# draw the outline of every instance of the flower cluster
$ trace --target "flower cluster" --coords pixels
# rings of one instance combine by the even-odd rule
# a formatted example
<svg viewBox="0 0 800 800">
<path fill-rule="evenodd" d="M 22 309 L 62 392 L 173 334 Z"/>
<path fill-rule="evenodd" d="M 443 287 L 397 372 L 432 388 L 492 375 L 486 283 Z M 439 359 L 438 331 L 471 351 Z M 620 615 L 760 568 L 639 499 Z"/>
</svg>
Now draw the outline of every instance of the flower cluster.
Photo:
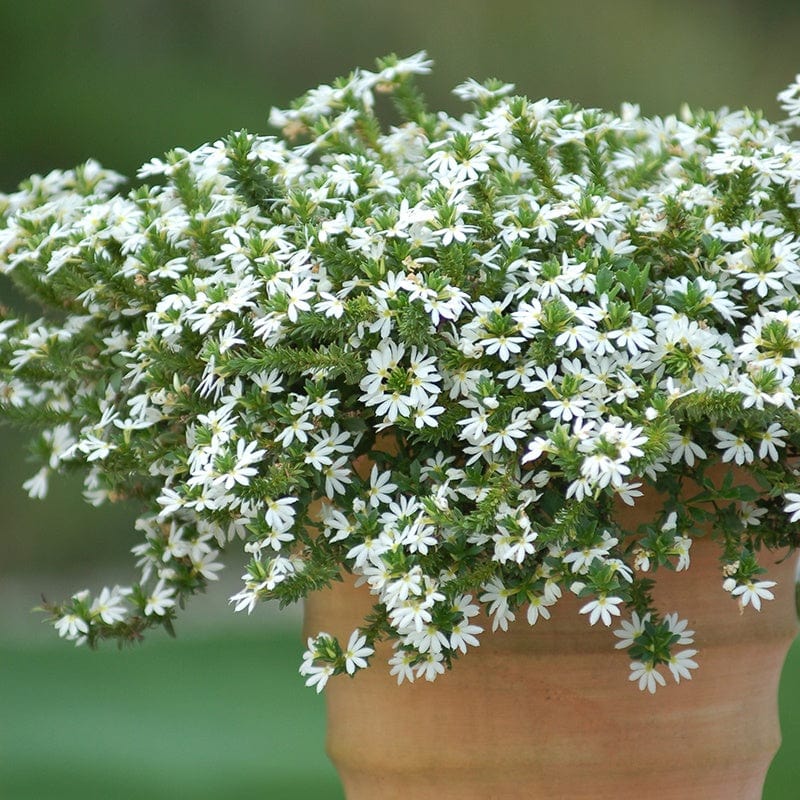
<svg viewBox="0 0 800 800">
<path fill-rule="evenodd" d="M 345 646 L 325 633 L 311 639 L 301 670 L 319 691 L 330 676 L 366 667 L 379 640 L 394 641 L 391 671 L 401 680 L 433 679 L 480 640 L 482 618 L 503 631 L 520 613 L 537 625 L 566 592 L 577 595 L 588 625 L 611 626 L 631 659 L 631 679 L 649 691 L 696 668 L 691 633 L 674 609 L 657 609 L 651 593 L 657 569 L 689 569 L 692 540 L 712 529 L 720 540 L 720 585 L 744 608 L 772 598 L 757 551 L 796 546 L 800 508 L 798 384 L 800 353 L 800 149 L 788 132 L 800 119 L 800 79 L 780 97 L 791 119 L 777 126 L 750 112 L 682 112 L 679 117 L 645 118 L 630 104 L 614 113 L 514 95 L 510 83 L 466 81 L 454 93 L 472 106 L 461 118 L 428 111 L 413 79 L 431 65 L 422 53 L 403 60 L 393 57 L 312 92 L 270 118 L 281 137 L 240 132 L 192 151 L 177 149 L 144 165 L 133 188 L 95 162 L 27 180 L 16 193 L 0 195 L 0 269 L 43 308 L 40 320 L 0 317 L 0 415 L 40 426 L 34 448 L 42 467 L 25 485 L 32 496 L 44 496 L 52 473 L 82 469 L 89 503 L 125 500 L 139 505 L 138 583 L 75 596 L 50 608 L 59 634 L 76 642 L 137 638 L 153 624 L 171 627 L 178 606 L 217 577 L 222 552 L 240 539 L 250 560 L 234 608 L 247 611 L 266 598 L 290 603 L 342 577 L 368 584 L 376 608 Z M 662 503 L 648 522 L 627 527 L 620 512 L 656 486 Z M 387 129 L 375 111 L 388 95 L 401 119 Z M 728 477 L 711 479 L 721 463 Z"/>
</svg>

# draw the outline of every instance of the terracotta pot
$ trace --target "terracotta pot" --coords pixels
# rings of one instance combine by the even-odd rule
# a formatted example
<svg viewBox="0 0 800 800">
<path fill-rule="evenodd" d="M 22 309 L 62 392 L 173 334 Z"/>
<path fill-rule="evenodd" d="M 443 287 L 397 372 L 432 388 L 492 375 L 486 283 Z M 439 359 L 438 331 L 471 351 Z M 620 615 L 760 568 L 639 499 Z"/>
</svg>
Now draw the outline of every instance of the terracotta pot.
<svg viewBox="0 0 800 800">
<path fill-rule="evenodd" d="M 432 684 L 423 680 L 398 686 L 385 665 L 392 649 L 380 646 L 368 671 L 332 679 L 326 689 L 328 716 L 327 750 L 340 774 L 348 800 L 447 800 L 616 798 L 754 800 L 760 798 L 766 772 L 780 741 L 776 692 L 780 671 L 797 626 L 794 591 L 796 557 L 773 566 L 779 555 L 762 554 L 761 561 L 777 582 L 774 601 L 764 603 L 760 614 L 748 607 L 740 615 L 735 601 L 721 589 L 717 545 L 706 538 L 693 543 L 691 568 L 682 574 L 659 570 L 655 598 L 663 612 L 678 611 L 694 631 L 700 666 L 691 681 L 672 682 L 652 696 L 629 681 L 627 654 L 614 649 L 615 640 L 608 628 L 590 627 L 578 610 L 583 601 L 565 596 L 552 610 L 552 619 L 530 628 L 521 613 L 507 633 L 486 631 L 480 647 L 472 650 Z M 346 641 L 372 603 L 368 591 L 341 584 L 308 598 L 305 632 L 329 631 Z"/>
</svg>

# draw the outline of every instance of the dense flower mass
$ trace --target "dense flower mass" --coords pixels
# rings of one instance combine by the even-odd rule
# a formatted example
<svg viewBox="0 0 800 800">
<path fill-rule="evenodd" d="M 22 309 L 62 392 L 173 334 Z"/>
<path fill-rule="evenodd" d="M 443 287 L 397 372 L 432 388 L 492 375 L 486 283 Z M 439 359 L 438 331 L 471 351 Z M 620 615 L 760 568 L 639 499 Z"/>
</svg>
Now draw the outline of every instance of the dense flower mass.
<svg viewBox="0 0 800 800">
<path fill-rule="evenodd" d="M 798 380 L 800 349 L 800 149 L 788 132 L 800 119 L 800 79 L 780 96 L 791 120 L 774 126 L 754 112 L 682 112 L 679 117 L 645 118 L 630 104 L 616 114 L 553 100 L 514 96 L 512 84 L 467 81 L 454 91 L 472 109 L 459 118 L 427 111 L 413 78 L 431 69 L 423 53 L 403 60 L 392 57 L 310 93 L 270 118 L 282 137 L 239 132 L 190 152 L 179 148 L 143 166 L 133 189 L 96 163 L 27 180 L 16 193 L 0 196 L 0 268 L 43 308 L 40 320 L 0 318 L 0 414 L 41 427 L 35 448 L 42 467 L 25 485 L 32 496 L 43 497 L 52 473 L 82 468 L 89 503 L 125 500 L 139 504 L 138 584 L 80 593 L 50 608 L 59 635 L 77 642 L 136 638 L 151 625 L 170 625 L 184 599 L 218 577 L 221 553 L 239 539 L 250 559 L 234 608 L 249 611 L 262 599 L 291 602 L 345 574 L 369 585 L 377 608 L 345 645 L 323 633 L 311 640 L 301 671 L 320 690 L 330 676 L 367 667 L 379 639 L 396 643 L 390 669 L 399 681 L 435 677 L 481 639 L 481 610 L 497 631 L 522 615 L 530 625 L 545 623 L 564 592 L 578 595 L 587 625 L 612 626 L 640 688 L 654 691 L 668 676 L 690 679 L 696 652 L 679 609 L 657 609 L 652 600 L 653 572 L 690 568 L 692 538 L 716 526 L 721 555 L 720 584 L 742 608 L 772 599 L 757 550 L 797 545 L 800 511 Z M 664 500 L 658 516 L 634 530 L 624 528 L 616 511 L 656 485 Z M 388 95 L 402 121 L 382 127 L 375 109 Z M 732 467 L 727 480 L 714 482 L 705 470 L 718 463 Z M 691 501 L 685 485 L 689 476 L 700 485 Z"/>
</svg>

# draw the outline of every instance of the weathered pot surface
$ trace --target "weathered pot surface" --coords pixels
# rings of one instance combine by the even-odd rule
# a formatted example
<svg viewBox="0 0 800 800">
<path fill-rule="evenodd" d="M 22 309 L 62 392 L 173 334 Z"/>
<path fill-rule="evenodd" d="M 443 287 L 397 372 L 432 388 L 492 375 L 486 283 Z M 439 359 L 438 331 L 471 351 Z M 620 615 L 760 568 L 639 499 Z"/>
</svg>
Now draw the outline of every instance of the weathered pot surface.
<svg viewBox="0 0 800 800">
<path fill-rule="evenodd" d="M 760 560 L 777 583 L 774 600 L 763 604 L 761 613 L 747 607 L 740 613 L 735 601 L 721 587 L 718 545 L 706 537 L 693 542 L 691 569 L 677 574 L 660 569 L 654 594 L 661 612 L 677 611 L 694 631 L 699 666 L 691 681 L 671 682 L 652 696 L 629 681 L 627 654 L 614 649 L 615 640 L 608 628 L 590 627 L 578 610 L 583 601 L 567 595 L 552 609 L 552 619 L 530 627 L 521 614 L 507 632 L 490 633 L 487 619 L 480 647 L 472 650 L 432 684 L 423 680 L 398 686 L 386 663 L 392 651 L 388 644 L 380 644 L 368 670 L 332 679 L 326 689 L 328 713 L 327 749 L 343 781 L 348 800 L 392 800 L 396 798 L 479 800 L 531 798 L 688 800 L 758 800 L 767 770 L 780 742 L 777 695 L 780 671 L 797 628 L 794 589 L 796 556 L 780 561 L 781 554 L 760 553 Z M 305 629 L 308 636 L 324 630 L 346 640 L 373 602 L 366 589 L 344 583 L 316 594 L 307 600 Z"/>
</svg>

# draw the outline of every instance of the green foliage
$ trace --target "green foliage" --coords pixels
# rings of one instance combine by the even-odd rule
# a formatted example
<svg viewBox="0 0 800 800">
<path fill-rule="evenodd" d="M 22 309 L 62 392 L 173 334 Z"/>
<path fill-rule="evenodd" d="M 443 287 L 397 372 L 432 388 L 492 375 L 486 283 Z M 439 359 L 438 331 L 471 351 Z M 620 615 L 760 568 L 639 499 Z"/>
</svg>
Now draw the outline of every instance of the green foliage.
<svg viewBox="0 0 800 800">
<path fill-rule="evenodd" d="M 74 641 L 136 640 L 151 626 L 172 629 L 178 608 L 216 576 L 224 550 L 241 538 L 250 562 L 234 608 L 249 611 L 262 599 L 291 603 L 347 575 L 369 580 L 376 604 L 346 646 L 325 634 L 312 640 L 301 668 L 311 686 L 365 666 L 379 639 L 399 642 L 392 664 L 408 678 L 433 677 L 470 644 L 481 603 L 499 627 L 521 612 L 533 625 L 566 590 L 581 598 L 589 623 L 610 626 L 626 605 L 632 620 L 624 632 L 640 687 L 654 688 L 666 664 L 676 677 L 694 665 L 671 660 L 682 622 L 653 606 L 649 571 L 687 569 L 693 537 L 710 530 L 718 541 L 727 589 L 745 605 L 769 598 L 757 558 L 760 549 L 799 544 L 785 520 L 800 515 L 798 383 L 794 375 L 800 347 L 800 269 L 792 198 L 798 193 L 798 148 L 786 131 L 747 111 L 648 120 L 631 107 L 620 116 L 562 101 L 510 97 L 511 84 L 467 80 L 454 91 L 473 111 L 459 119 L 428 111 L 413 79 L 431 65 L 423 53 L 403 59 L 393 56 L 312 91 L 270 118 L 282 137 L 237 132 L 191 151 L 174 149 L 139 172 L 151 184 L 123 190 L 118 176 L 95 164 L 30 180 L 20 192 L 1 198 L 0 268 L 45 310 L 41 321 L 0 321 L 0 412 L 8 419 L 35 422 L 38 471 L 25 485 L 32 495 L 43 496 L 54 473 L 81 469 L 86 499 L 95 504 L 129 499 L 138 506 L 136 557 L 142 580 L 47 605 L 60 635 Z M 625 531 L 619 508 L 654 490 L 664 498 L 651 521 Z M 402 119 L 386 127 L 375 108 L 379 94 L 391 94 Z M 781 95 L 792 122 L 800 120 L 800 83 Z M 743 467 L 718 479 L 711 465 Z"/>
</svg>

